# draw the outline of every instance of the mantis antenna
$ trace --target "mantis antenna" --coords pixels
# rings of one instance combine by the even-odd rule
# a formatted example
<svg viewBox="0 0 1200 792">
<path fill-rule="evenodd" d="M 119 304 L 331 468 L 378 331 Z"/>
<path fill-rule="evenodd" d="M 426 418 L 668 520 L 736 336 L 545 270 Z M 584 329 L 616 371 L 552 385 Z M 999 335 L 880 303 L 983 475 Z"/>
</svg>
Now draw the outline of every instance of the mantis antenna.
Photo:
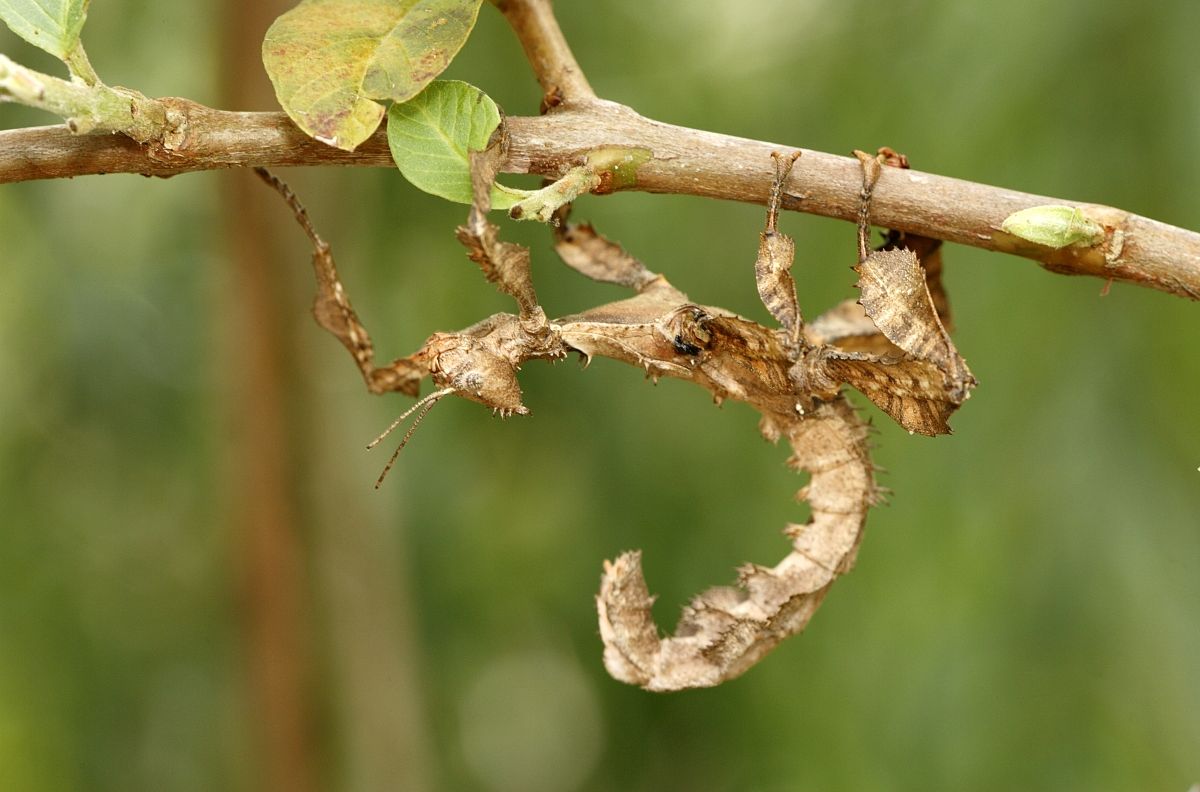
<svg viewBox="0 0 1200 792">
<path fill-rule="evenodd" d="M 382 471 L 374 486 L 378 489 L 393 466 L 400 453 L 412 437 L 424 418 L 440 399 L 454 392 L 455 388 L 444 388 L 430 394 L 419 400 L 394 421 L 377 437 L 367 445 L 367 449 L 373 449 L 414 412 L 418 412 L 416 417 Z"/>
</svg>

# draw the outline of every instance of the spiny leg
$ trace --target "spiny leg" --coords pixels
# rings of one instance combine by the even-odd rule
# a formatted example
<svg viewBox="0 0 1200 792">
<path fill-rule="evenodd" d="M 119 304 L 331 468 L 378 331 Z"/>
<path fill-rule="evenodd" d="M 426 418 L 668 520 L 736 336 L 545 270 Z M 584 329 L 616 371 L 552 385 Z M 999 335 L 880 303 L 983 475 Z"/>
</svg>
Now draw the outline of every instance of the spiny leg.
<svg viewBox="0 0 1200 792">
<path fill-rule="evenodd" d="M 852 384 L 909 431 L 930 435 L 949 433 L 948 418 L 969 395 L 976 382 L 940 320 L 919 262 L 913 250 L 897 248 L 868 249 L 870 204 L 883 164 L 895 153 L 883 149 L 876 157 L 855 151 L 863 167 L 863 185 L 860 195 L 858 240 L 860 262 L 854 269 L 859 274 L 860 306 L 886 340 L 858 352 L 827 346 L 819 361 L 821 374 L 831 380 Z"/>
<path fill-rule="evenodd" d="M 883 355 L 897 353 L 897 348 L 881 334 L 878 327 L 864 309 L 860 299 L 848 299 L 821 314 L 805 328 L 806 340 L 815 346 L 833 345 L 844 351 Z M 863 171 L 863 182 L 860 189 L 857 222 L 857 261 L 860 266 L 870 254 L 869 235 L 870 202 L 880 173 L 880 161 L 863 152 L 855 150 Z"/>
<path fill-rule="evenodd" d="M 795 283 L 790 271 L 794 260 L 794 243 L 791 237 L 778 231 L 777 224 L 784 184 L 801 152 L 796 151 L 786 155 L 774 151 L 775 175 L 768 201 L 768 208 L 766 228 L 761 234 L 755 269 L 757 288 L 761 300 L 783 329 L 790 353 L 794 357 L 799 354 L 803 327 L 803 321 L 797 300 Z"/>
<path fill-rule="evenodd" d="M 293 192 L 282 180 L 263 168 L 254 168 L 256 175 L 280 194 L 291 209 L 296 220 L 313 244 L 312 262 L 317 286 L 312 311 L 317 323 L 335 336 L 350 353 L 359 369 L 370 392 L 380 394 L 394 391 L 415 397 L 419 392 L 420 380 L 429 373 L 427 368 L 410 358 L 400 358 L 383 367 L 375 367 L 373 345 L 368 333 L 357 317 L 338 275 L 334 259 L 329 245 L 317 233 L 305 209 Z"/>
<path fill-rule="evenodd" d="M 614 284 L 641 292 L 662 277 L 649 270 L 644 263 L 624 250 L 621 246 L 598 233 L 590 223 L 576 224 L 568 222 L 572 204 L 566 204 L 555 213 L 553 225 L 555 251 L 567 265 L 584 275 L 599 282 Z"/>
<path fill-rule="evenodd" d="M 673 351 L 644 349 L 647 338 L 661 338 L 665 332 L 659 321 L 689 303 L 687 295 L 672 286 L 664 276 L 652 272 L 638 259 L 599 233 L 589 224 L 568 223 L 571 205 L 566 203 L 556 211 L 552 221 L 555 251 L 568 266 L 595 281 L 624 287 L 638 292 L 634 297 L 606 304 L 556 320 L 565 343 L 583 356 L 586 365 L 595 355 L 614 356 L 642 367 L 649 378 L 657 380 L 658 376 L 691 371 L 694 357 L 677 358 L 681 355 L 694 355 L 695 351 L 676 337 Z"/>
<path fill-rule="evenodd" d="M 928 361 L 946 373 L 959 389 L 975 384 L 965 363 L 959 355 L 937 313 L 925 279 L 925 274 L 914 252 L 907 249 L 885 248 L 866 254 L 855 269 L 860 274 L 861 304 L 883 334 L 898 347 L 915 358 Z M 871 156 L 861 152 L 855 152 L 863 165 L 864 174 L 863 205 L 860 209 L 860 256 L 867 237 L 870 203 L 886 154 Z"/>
<path fill-rule="evenodd" d="M 845 351 L 868 353 L 883 356 L 895 355 L 900 351 L 883 336 L 857 299 L 849 299 L 824 312 L 805 327 L 805 337 L 813 345 L 831 344 Z M 915 254 L 922 268 L 934 307 L 945 328 L 951 330 L 949 302 L 942 283 L 942 240 L 890 229 L 878 251 L 909 249 Z M 877 164 L 903 169 L 909 168 L 908 157 L 888 147 L 881 147 L 875 157 L 859 151 L 854 152 L 863 164 L 864 182 L 860 197 L 858 225 L 859 263 L 865 260 L 864 249 L 869 248 L 869 224 L 870 204 L 876 183 L 882 171 Z"/>
<path fill-rule="evenodd" d="M 953 319 L 949 300 L 942 278 L 944 267 L 942 256 L 943 246 L 942 240 L 894 230 L 889 230 L 880 249 L 895 249 L 906 248 L 912 250 L 917 257 L 925 274 L 926 284 L 936 311 L 946 330 L 953 333 Z"/>
<path fill-rule="evenodd" d="M 869 233 L 870 205 L 875 186 L 881 173 L 881 164 L 878 158 L 855 149 L 854 154 L 859 159 L 863 175 L 863 183 L 861 188 L 857 222 L 858 230 L 858 260 L 860 264 L 866 260 L 870 251 L 869 242 Z"/>
<path fill-rule="evenodd" d="M 296 196 L 284 182 L 263 168 L 255 168 L 255 173 L 282 196 L 292 210 L 297 221 L 312 242 L 314 249 L 312 261 L 317 284 L 317 290 L 312 309 L 317 322 L 336 337 L 351 354 L 359 368 L 369 391 L 378 394 L 394 391 L 416 397 L 419 392 L 420 379 L 431 374 L 428 364 L 429 357 L 424 350 L 411 357 L 398 359 L 386 367 L 376 367 L 373 362 L 374 350 L 369 335 L 355 313 L 339 277 L 329 245 L 317 234 L 306 211 Z M 415 411 L 420 411 L 377 480 L 375 488 L 380 486 L 402 450 L 431 408 L 453 390 L 444 388 L 417 402 L 367 447 L 372 448 Z"/>
<path fill-rule="evenodd" d="M 471 152 L 470 156 L 473 202 L 466 224 L 457 228 L 457 238 L 467 249 L 469 258 L 479 265 L 487 280 L 496 284 L 500 291 L 513 297 L 518 305 L 521 322 L 529 331 L 541 331 L 547 327 L 546 315 L 538 301 L 532 281 L 529 248 L 499 239 L 499 228 L 486 218 L 491 206 L 491 190 L 499 165 L 501 149 L 497 144 L 482 152 Z"/>
<path fill-rule="evenodd" d="M 908 248 L 914 252 L 925 272 L 926 284 L 939 317 L 947 331 L 953 330 L 948 299 L 942 281 L 943 262 L 941 258 L 942 240 L 893 230 L 889 230 L 881 249 Z M 878 149 L 877 156 L 884 165 L 905 170 L 911 168 L 908 159 L 905 155 L 885 146 Z"/>
</svg>

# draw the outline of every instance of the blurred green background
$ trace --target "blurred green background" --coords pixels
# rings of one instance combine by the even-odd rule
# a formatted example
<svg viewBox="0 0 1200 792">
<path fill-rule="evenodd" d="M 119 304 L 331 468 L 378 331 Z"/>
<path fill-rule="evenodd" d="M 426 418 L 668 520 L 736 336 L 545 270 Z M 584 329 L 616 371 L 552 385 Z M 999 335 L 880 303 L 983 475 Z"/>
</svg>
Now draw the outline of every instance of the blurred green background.
<svg viewBox="0 0 1200 792">
<path fill-rule="evenodd" d="M 672 625 L 680 603 L 748 559 L 773 563 L 787 549 L 778 529 L 803 515 L 790 496 L 801 482 L 757 435 L 753 412 L 673 381 L 654 387 L 618 364 L 528 366 L 521 377 L 532 417 L 501 422 L 473 403 L 449 400 L 430 416 L 379 493 L 370 487 L 391 448 L 362 449 L 406 404 L 368 396 L 344 351 L 311 322 L 309 252 L 279 201 L 244 172 L 210 172 L 154 181 L 130 174 L 0 188 L 0 788 L 18 790 L 704 790 L 1025 789 L 1184 790 L 1200 777 L 1200 306 L 1148 290 L 1047 274 L 1029 261 L 950 246 L 945 253 L 961 348 L 982 384 L 945 439 L 911 437 L 874 411 L 891 504 L 873 512 L 856 571 L 838 584 L 811 626 L 738 681 L 710 690 L 658 696 L 612 682 L 603 671 L 592 603 L 602 559 L 641 546 L 662 625 Z M 951 2 L 612 0 L 558 4 L 562 24 L 597 92 L 663 121 L 836 152 L 894 146 L 922 170 L 1068 199 L 1107 203 L 1183 227 L 1200 228 L 1200 103 L 1195 0 Z M 413 351 L 432 330 L 456 329 L 511 305 L 478 275 L 451 235 L 466 209 L 423 195 L 383 168 L 285 171 L 337 255 L 347 286 L 384 359 Z M 83 40 L 105 81 L 233 109 L 273 109 L 255 49 L 278 3 L 94 2 Z M 762 209 L 685 197 L 625 194 L 580 200 L 576 210 L 698 299 L 766 320 L 751 278 Z M 512 114 L 536 113 L 540 92 L 501 17 L 485 3 L 476 32 L 447 75 L 477 83 Z M 791 214 L 801 303 L 810 316 L 853 293 L 854 228 L 841 222 Z M 506 225 L 505 234 L 534 246 L 535 279 L 549 314 L 564 315 L 618 295 L 556 264 L 544 229 Z M 55 74 L 57 65 L 3 31 L 0 52 Z M 54 118 L 5 104 L 0 127 L 54 123 Z"/>
</svg>

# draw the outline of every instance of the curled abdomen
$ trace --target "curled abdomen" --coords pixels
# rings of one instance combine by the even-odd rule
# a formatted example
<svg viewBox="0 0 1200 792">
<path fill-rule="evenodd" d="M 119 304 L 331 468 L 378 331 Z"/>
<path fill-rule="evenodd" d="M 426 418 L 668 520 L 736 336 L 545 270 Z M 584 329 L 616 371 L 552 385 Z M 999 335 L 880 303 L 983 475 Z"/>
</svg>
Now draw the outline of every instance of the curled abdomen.
<svg viewBox="0 0 1200 792">
<path fill-rule="evenodd" d="M 651 690 L 664 691 L 713 686 L 740 675 L 787 637 L 803 630 L 836 578 L 852 567 L 869 507 L 878 499 L 873 466 L 869 458 L 866 425 L 840 395 L 801 416 L 766 416 L 762 422 L 763 434 L 772 440 L 785 436 L 794 450 L 789 465 L 812 476 L 800 494 L 811 505 L 812 515 L 806 524 L 786 526 L 785 533 L 792 541 L 792 551 L 773 567 L 747 565 L 739 570 L 739 585 L 712 588 L 698 595 L 686 606 L 673 636 L 661 637 L 650 613 L 652 602 L 641 569 L 640 551 L 627 552 L 605 566 L 597 601 L 606 667 L 615 678 Z"/>
</svg>

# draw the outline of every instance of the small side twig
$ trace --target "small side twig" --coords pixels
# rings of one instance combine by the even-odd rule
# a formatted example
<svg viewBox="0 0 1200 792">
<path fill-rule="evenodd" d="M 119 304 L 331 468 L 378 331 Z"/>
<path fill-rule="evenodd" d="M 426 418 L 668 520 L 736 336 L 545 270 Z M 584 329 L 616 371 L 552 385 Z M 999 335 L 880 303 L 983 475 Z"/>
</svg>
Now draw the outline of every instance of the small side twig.
<svg viewBox="0 0 1200 792">
<path fill-rule="evenodd" d="M 595 99 L 596 95 L 571 51 L 553 12 L 551 0 L 493 0 L 493 4 L 504 14 L 519 40 L 544 92 L 543 111 L 561 105 L 569 105 Z"/>
<path fill-rule="evenodd" d="M 110 87 L 98 81 L 81 49 L 77 49 L 71 66 L 84 72 L 91 81 L 69 81 L 29 69 L 0 54 L 0 102 L 12 101 L 49 112 L 66 119 L 66 126 L 72 133 L 103 132 L 120 132 L 142 143 L 162 135 L 166 126 L 166 110 L 163 104 L 130 90 Z"/>
</svg>

